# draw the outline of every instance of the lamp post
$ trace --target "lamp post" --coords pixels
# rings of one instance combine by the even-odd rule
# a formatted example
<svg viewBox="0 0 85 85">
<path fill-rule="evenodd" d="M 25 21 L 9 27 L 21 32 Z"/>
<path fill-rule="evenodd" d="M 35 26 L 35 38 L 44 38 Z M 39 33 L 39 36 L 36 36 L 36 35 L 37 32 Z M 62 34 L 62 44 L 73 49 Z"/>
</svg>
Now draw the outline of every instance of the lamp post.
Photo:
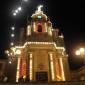
<svg viewBox="0 0 85 85">
<path fill-rule="evenodd" d="M 80 54 L 81 58 L 84 54 L 85 56 L 85 48 L 79 48 L 78 51 L 77 49 L 75 53 L 78 57 Z"/>
<path fill-rule="evenodd" d="M 85 53 L 85 48 L 79 48 L 79 49 L 75 51 L 75 55 L 78 56 L 80 56 L 81 59 L 82 57 L 84 65 L 85 63 L 85 57 L 84 59 Z"/>
<path fill-rule="evenodd" d="M 85 48 L 78 48 L 80 49 L 76 50 L 75 54 L 78 56 L 80 56 L 83 60 L 84 66 L 85 64 L 85 57 L 84 59 L 85 55 Z M 83 74 L 82 72 L 83 75 L 80 76 L 80 80 L 85 80 L 85 75 L 84 72 Z"/>
</svg>

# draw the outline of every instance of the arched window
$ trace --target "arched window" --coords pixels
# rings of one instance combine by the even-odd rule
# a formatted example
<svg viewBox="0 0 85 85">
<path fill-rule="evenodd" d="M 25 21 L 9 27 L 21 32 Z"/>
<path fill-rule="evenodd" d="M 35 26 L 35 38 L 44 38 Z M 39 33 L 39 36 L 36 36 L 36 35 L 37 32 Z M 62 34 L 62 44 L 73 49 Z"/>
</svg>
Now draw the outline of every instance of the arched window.
<svg viewBox="0 0 85 85">
<path fill-rule="evenodd" d="M 38 25 L 38 29 L 37 30 L 38 32 L 42 32 L 42 26 L 40 25 Z"/>
</svg>

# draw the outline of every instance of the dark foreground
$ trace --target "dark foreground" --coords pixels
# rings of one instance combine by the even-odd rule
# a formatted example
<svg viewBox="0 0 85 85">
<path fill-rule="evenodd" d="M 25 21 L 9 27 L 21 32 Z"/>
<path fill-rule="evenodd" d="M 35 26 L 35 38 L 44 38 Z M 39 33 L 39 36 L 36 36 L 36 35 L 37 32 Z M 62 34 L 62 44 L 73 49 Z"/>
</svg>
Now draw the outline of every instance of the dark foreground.
<svg viewBox="0 0 85 85">
<path fill-rule="evenodd" d="M 85 81 L 70 81 L 66 82 L 48 82 L 50 83 L 46 82 L 37 82 L 25 83 L 0 83 L 0 85 L 85 85 Z"/>
</svg>

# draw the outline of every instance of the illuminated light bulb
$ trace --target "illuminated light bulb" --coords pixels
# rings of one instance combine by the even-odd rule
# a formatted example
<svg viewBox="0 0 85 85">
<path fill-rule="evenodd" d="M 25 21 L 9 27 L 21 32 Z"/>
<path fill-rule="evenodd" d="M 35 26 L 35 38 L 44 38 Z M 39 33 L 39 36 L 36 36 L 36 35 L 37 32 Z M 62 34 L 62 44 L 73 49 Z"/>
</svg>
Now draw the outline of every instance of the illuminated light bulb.
<svg viewBox="0 0 85 85">
<path fill-rule="evenodd" d="M 7 55 L 10 56 L 10 54 Z"/>
<path fill-rule="evenodd" d="M 18 10 L 21 11 L 23 9 L 20 7 L 18 7 Z"/>
<path fill-rule="evenodd" d="M 76 55 L 80 55 L 80 51 L 76 51 L 75 53 Z"/>
<path fill-rule="evenodd" d="M 7 50 L 4 52 L 7 54 L 9 54 L 9 51 Z"/>
<path fill-rule="evenodd" d="M 12 34 L 11 33 L 11 37 L 14 37 L 16 35 Z"/>
<path fill-rule="evenodd" d="M 15 45 L 13 44 L 15 43 L 11 42 L 11 46 Z"/>
<path fill-rule="evenodd" d="M 18 10 L 15 10 L 15 13 L 18 13 Z"/>
<path fill-rule="evenodd" d="M 13 54 L 14 53 L 10 53 L 11 57 Z"/>
<path fill-rule="evenodd" d="M 18 15 L 14 12 L 13 15 L 14 16 Z"/>
<path fill-rule="evenodd" d="M 13 62 L 9 61 L 9 65 L 10 64 Z"/>
<path fill-rule="evenodd" d="M 14 27 L 10 28 L 13 30 L 16 28 Z"/>
<path fill-rule="evenodd" d="M 21 54 L 21 50 L 17 49 L 19 50 L 16 50 L 16 54 Z"/>
<path fill-rule="evenodd" d="M 80 48 L 80 52 L 84 53 L 85 49 L 84 48 Z"/>
</svg>

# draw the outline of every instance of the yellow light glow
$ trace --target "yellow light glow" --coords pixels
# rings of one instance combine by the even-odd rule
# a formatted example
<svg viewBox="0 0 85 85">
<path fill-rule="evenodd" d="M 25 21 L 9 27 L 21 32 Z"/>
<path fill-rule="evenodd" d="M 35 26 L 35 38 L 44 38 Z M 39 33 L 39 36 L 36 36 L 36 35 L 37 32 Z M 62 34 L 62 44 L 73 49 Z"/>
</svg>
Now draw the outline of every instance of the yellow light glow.
<svg viewBox="0 0 85 85">
<path fill-rule="evenodd" d="M 21 54 L 21 50 L 18 49 L 18 51 L 17 49 L 15 53 L 17 54 Z"/>
<path fill-rule="evenodd" d="M 60 62 L 62 75 L 62 80 L 65 81 L 65 76 L 64 71 L 62 58 L 60 58 Z"/>
<path fill-rule="evenodd" d="M 15 56 L 15 52 L 16 48 L 15 47 L 11 47 L 12 52 L 13 50 L 13 52 Z"/>
<path fill-rule="evenodd" d="M 57 75 L 57 77 L 59 81 L 63 79 L 61 77 Z"/>
<path fill-rule="evenodd" d="M 62 35 L 58 36 L 61 38 L 64 38 L 64 36 Z"/>
<path fill-rule="evenodd" d="M 65 51 L 65 48 L 63 47 L 57 47 L 55 42 L 24 42 L 26 43 L 22 46 L 15 46 L 15 49 L 22 49 L 26 47 L 26 45 L 33 44 L 41 44 L 50 45 L 54 45 L 55 47 L 55 49 L 59 49 Z"/>
<path fill-rule="evenodd" d="M 49 29 L 49 35 L 52 36 L 52 31 L 50 26 Z"/>
<path fill-rule="evenodd" d="M 31 27 L 32 26 L 28 25 L 27 30 L 27 34 L 28 36 L 31 35 Z"/>
<path fill-rule="evenodd" d="M 4 52 L 7 54 L 9 54 L 9 51 L 7 50 Z"/>
<path fill-rule="evenodd" d="M 49 62 L 51 63 L 51 68 L 52 80 L 54 80 L 54 72 L 53 61 Z"/>
<path fill-rule="evenodd" d="M 17 68 L 16 77 L 16 81 L 17 83 L 19 78 L 19 74 L 20 64 L 20 58 L 18 56 Z"/>
<path fill-rule="evenodd" d="M 54 81 L 55 78 L 54 71 L 53 59 L 53 56 L 51 52 L 50 54 L 50 60 L 51 70 L 52 80 Z"/>
<path fill-rule="evenodd" d="M 84 48 L 80 48 L 80 52 L 83 53 L 84 53 L 85 49 Z"/>
<path fill-rule="evenodd" d="M 32 74 L 33 76 L 32 71 L 32 54 L 30 52 L 30 73 L 29 71 L 30 78 L 30 82 L 32 79 Z"/>
<path fill-rule="evenodd" d="M 80 55 L 80 51 L 78 49 L 75 53 L 76 55 Z"/>
<path fill-rule="evenodd" d="M 36 29 L 36 25 L 34 21 L 33 23 L 33 28 L 34 28 L 33 30 L 35 33 Z"/>
<path fill-rule="evenodd" d="M 45 23 L 46 33 L 47 31 L 47 24 Z"/>
<path fill-rule="evenodd" d="M 25 79 L 26 77 L 24 74 L 23 78 Z"/>
<path fill-rule="evenodd" d="M 10 56 L 10 54 L 7 55 Z"/>
<path fill-rule="evenodd" d="M 11 46 L 15 45 L 13 44 L 15 43 L 11 42 Z"/>
<path fill-rule="evenodd" d="M 14 53 L 10 53 L 11 57 L 13 54 Z"/>
<path fill-rule="evenodd" d="M 10 64 L 13 62 L 9 61 L 9 65 Z"/>
</svg>

